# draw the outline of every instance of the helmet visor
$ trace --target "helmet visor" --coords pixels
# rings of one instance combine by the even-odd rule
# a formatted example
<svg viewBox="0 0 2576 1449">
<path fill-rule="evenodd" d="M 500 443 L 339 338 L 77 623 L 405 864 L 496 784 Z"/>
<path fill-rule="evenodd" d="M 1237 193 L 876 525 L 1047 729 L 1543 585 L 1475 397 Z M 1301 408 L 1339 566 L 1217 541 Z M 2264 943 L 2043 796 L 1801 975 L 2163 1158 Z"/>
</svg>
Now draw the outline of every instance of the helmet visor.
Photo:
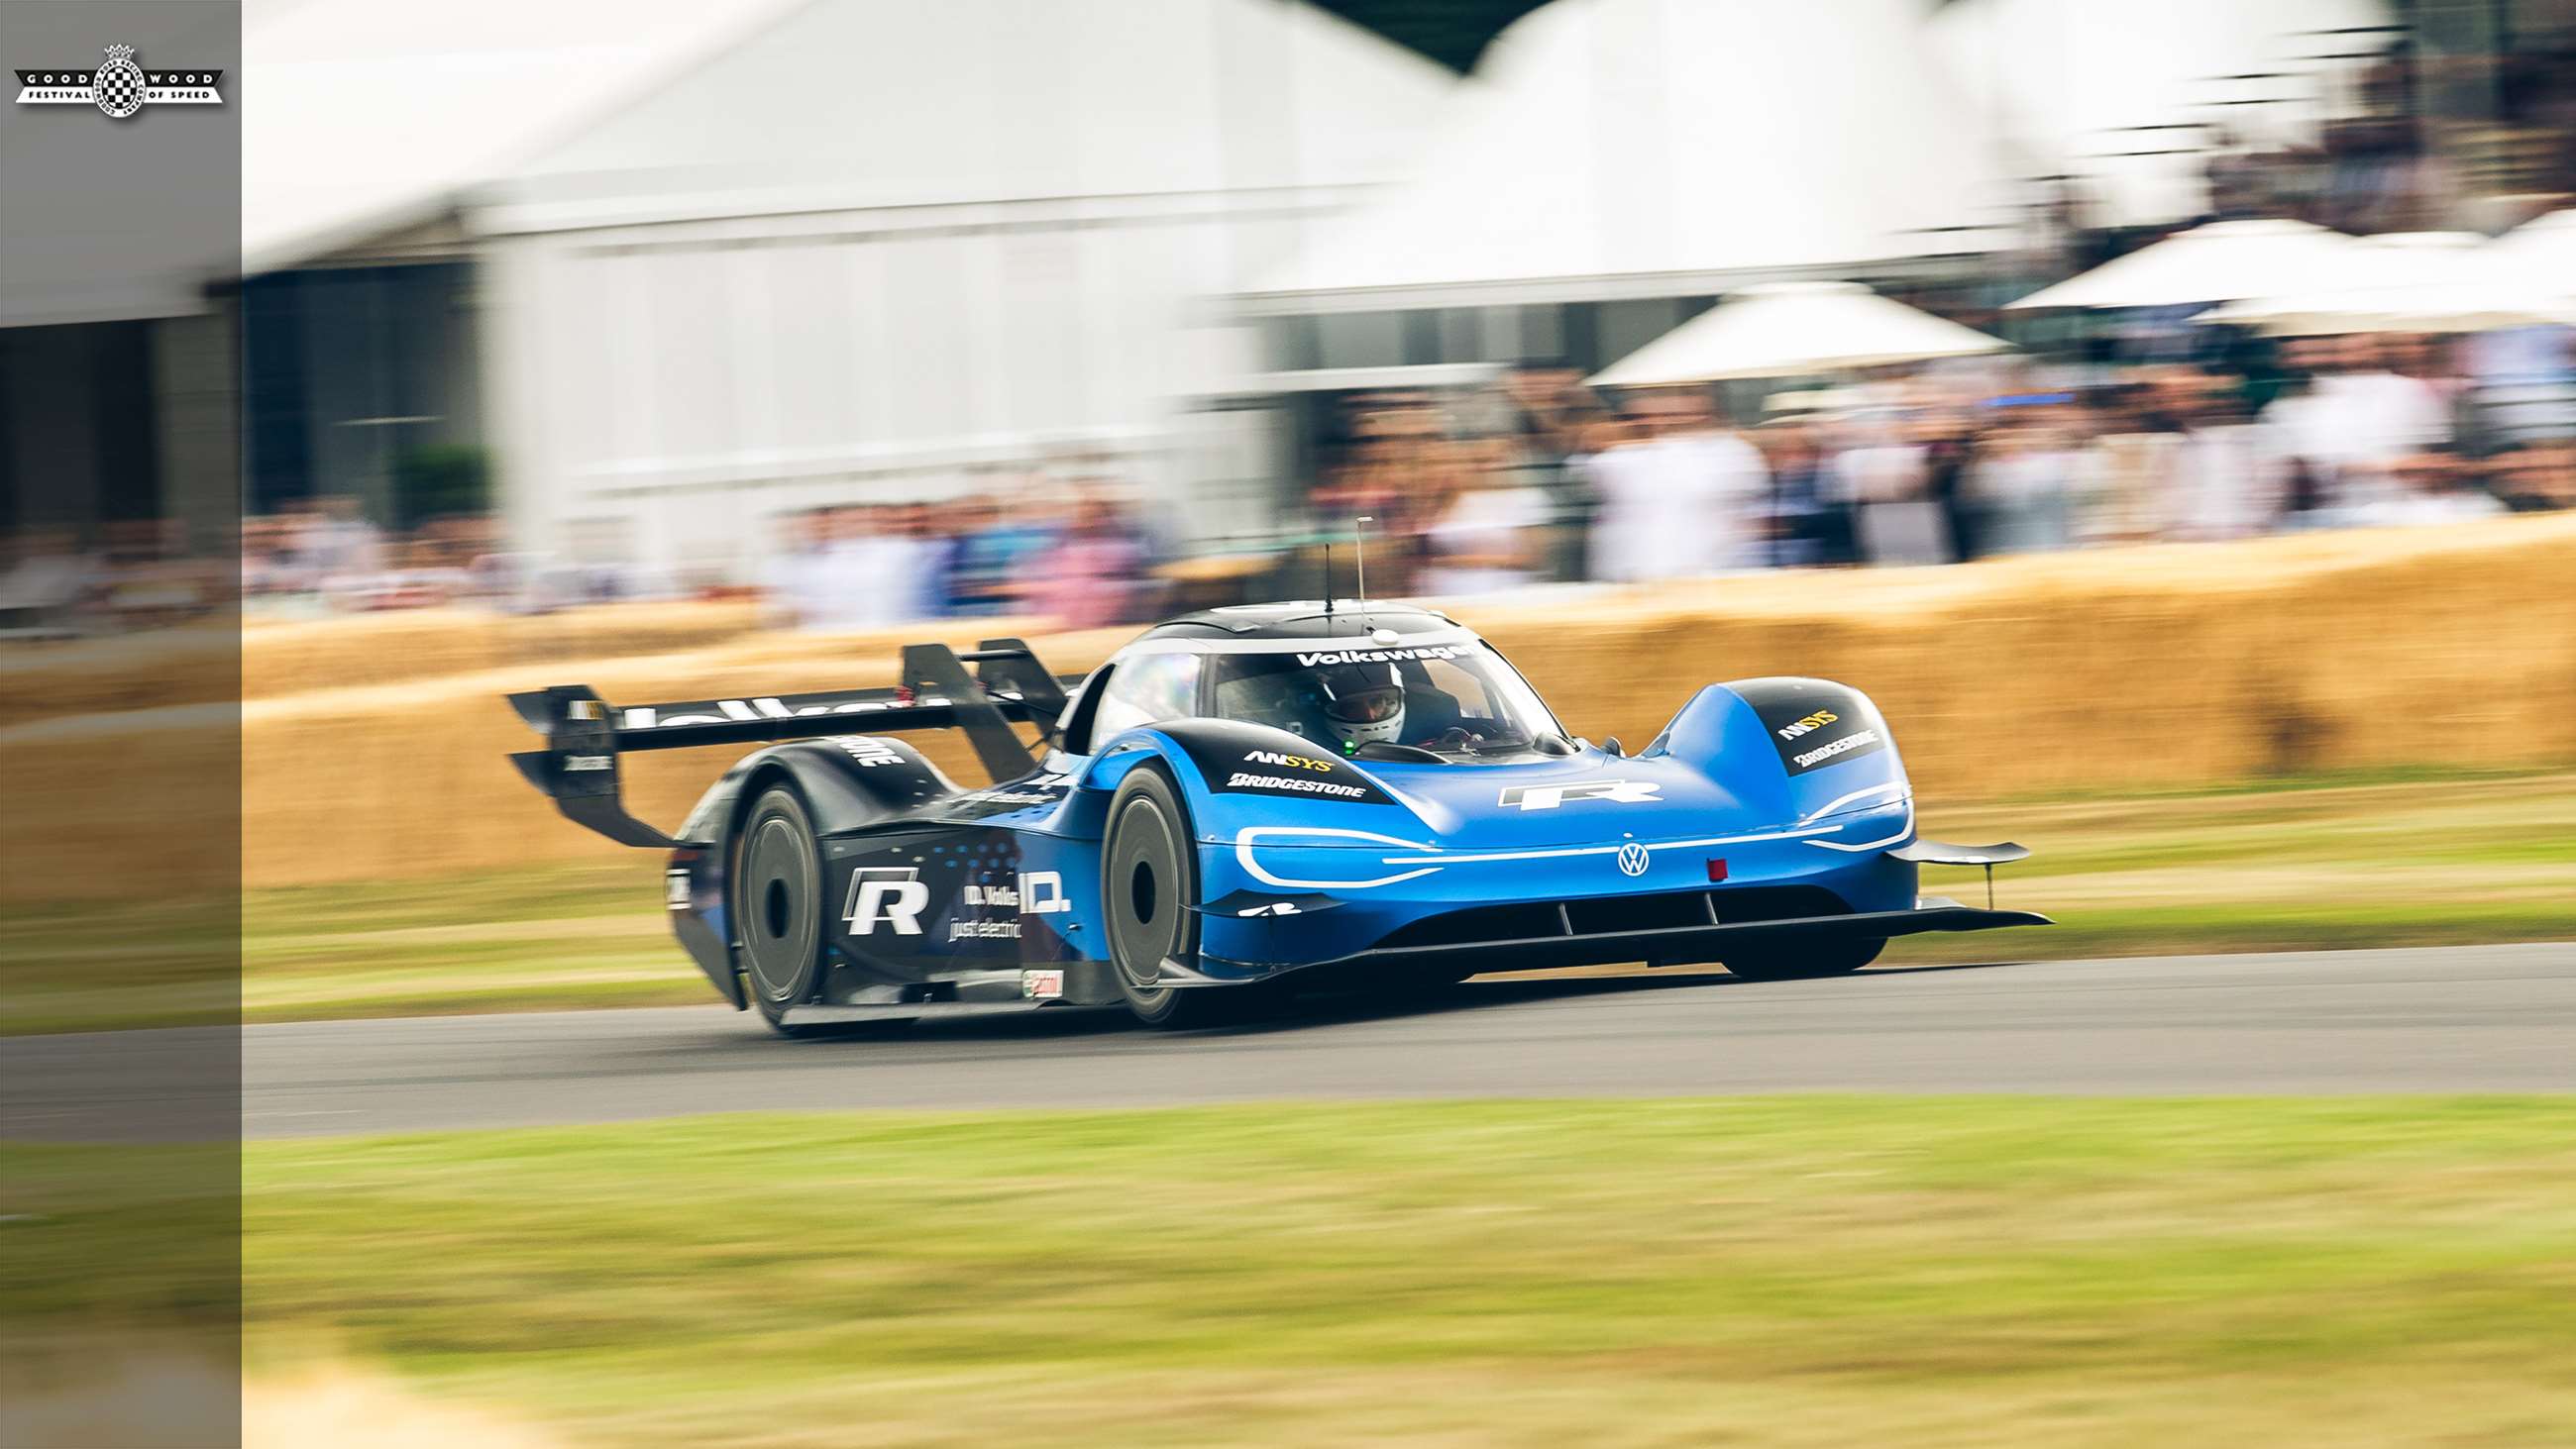
<svg viewBox="0 0 2576 1449">
<path fill-rule="evenodd" d="M 1403 690 L 1390 686 L 1380 686 L 1336 695 L 1328 703 L 1328 714 L 1334 719 L 1349 723 L 1379 723 L 1393 718 L 1402 712 L 1404 699 Z"/>
</svg>

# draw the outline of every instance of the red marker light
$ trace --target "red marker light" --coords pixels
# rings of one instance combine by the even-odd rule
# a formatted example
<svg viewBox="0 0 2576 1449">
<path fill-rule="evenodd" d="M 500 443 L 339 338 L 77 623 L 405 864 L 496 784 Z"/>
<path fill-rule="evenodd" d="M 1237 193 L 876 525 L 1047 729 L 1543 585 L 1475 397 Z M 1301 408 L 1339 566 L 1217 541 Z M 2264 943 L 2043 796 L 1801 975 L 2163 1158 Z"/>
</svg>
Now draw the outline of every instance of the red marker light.
<svg viewBox="0 0 2576 1449">
<path fill-rule="evenodd" d="M 1707 878 L 1711 883 L 1724 882 L 1728 877 L 1728 862 L 1722 858 L 1711 858 L 1706 861 Z"/>
</svg>

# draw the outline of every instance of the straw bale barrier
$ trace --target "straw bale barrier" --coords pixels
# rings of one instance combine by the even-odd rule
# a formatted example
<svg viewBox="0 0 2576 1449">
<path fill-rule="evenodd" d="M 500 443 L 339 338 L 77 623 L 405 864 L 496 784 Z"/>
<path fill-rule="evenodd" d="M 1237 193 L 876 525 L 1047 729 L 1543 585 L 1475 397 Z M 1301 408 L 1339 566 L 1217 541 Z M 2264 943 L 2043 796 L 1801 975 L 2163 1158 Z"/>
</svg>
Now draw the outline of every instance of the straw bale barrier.
<svg viewBox="0 0 2576 1449">
<path fill-rule="evenodd" d="M 111 714 L 197 703 L 225 703 L 237 698 L 241 680 L 241 637 L 234 623 L 228 619 L 121 637 L 12 645 L 0 650 L 0 731 L 44 719 Z"/>
<path fill-rule="evenodd" d="M 588 607 L 528 618 L 452 609 L 286 620 L 227 620 L 123 637 L 23 645 L 0 652 L 0 730 L 45 719 L 139 711 L 181 705 L 263 699 L 321 688 L 436 678 L 547 660 L 663 653 L 696 648 L 749 634 L 759 626 L 759 611 L 748 603 L 689 603 Z"/>
<path fill-rule="evenodd" d="M 2387 766 L 2542 766 L 2576 761 L 2576 517 L 2357 533 L 2013 559 L 1952 569 L 1770 574 L 1459 608 L 1536 681 L 1573 731 L 1641 747 L 1699 683 L 1783 672 L 1835 677 L 1873 694 L 1892 721 L 1918 787 L 1932 799 L 2203 784 L 2292 772 Z M 584 680 L 614 701 L 767 693 L 891 683 L 898 645 L 923 633 L 817 636 L 733 632 L 671 615 L 644 632 L 669 652 L 620 651 L 613 616 L 555 635 L 558 620 L 479 620 L 494 631 L 447 656 L 502 663 L 429 677 L 357 650 L 339 657 L 360 682 L 252 698 L 242 709 L 243 879 L 251 887 L 424 875 L 616 856 L 622 851 L 559 819 L 502 758 L 534 742 L 498 697 L 507 690 Z M 82 771 L 119 769 L 134 800 L 231 779 L 228 759 L 194 759 L 172 710 L 0 729 L 0 770 L 19 787 L 21 840 L 45 840 L 0 888 L 13 898 L 117 889 L 153 851 L 149 821 L 74 820 Z M 629 799 L 644 819 L 675 823 L 732 750 L 630 756 Z M 1037 637 L 1042 655 L 1066 672 L 1094 665 L 1132 631 Z M 971 756 L 951 737 L 916 736 L 960 780 L 977 780 Z M 1025 626 L 991 622 L 929 632 L 958 645 Z"/>
<path fill-rule="evenodd" d="M 1642 745 L 1694 681 L 1788 673 L 1834 677 L 1867 691 L 1887 714 L 1919 789 L 1952 798 L 2202 784 L 2290 773 L 2384 766 L 2524 766 L 2576 760 L 2576 518 L 2506 520 L 2427 531 L 2324 534 L 2223 545 L 2170 546 L 2016 559 L 1943 570 L 1782 574 L 1677 585 L 1538 614 L 1516 611 L 1477 622 L 1542 687 L 1573 729 Z"/>
<path fill-rule="evenodd" d="M 321 688 L 398 683 L 556 660 L 659 654 L 696 649 L 749 634 L 760 626 L 759 610 L 753 604 L 680 602 L 588 607 L 535 616 L 513 616 L 455 608 L 254 624 L 242 635 L 242 699 L 256 700 Z"/>
</svg>

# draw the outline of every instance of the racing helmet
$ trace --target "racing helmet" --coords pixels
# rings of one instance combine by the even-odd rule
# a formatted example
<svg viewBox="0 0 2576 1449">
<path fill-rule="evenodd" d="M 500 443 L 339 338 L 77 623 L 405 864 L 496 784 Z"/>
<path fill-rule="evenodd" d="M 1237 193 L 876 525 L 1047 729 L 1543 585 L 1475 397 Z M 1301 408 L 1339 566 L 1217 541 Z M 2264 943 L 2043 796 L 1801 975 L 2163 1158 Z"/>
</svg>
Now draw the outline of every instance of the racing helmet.
<svg viewBox="0 0 2576 1449">
<path fill-rule="evenodd" d="M 1315 684 L 1326 726 L 1346 749 L 1370 743 L 1397 741 L 1405 722 L 1405 691 L 1391 664 L 1333 666 L 1316 671 Z"/>
</svg>

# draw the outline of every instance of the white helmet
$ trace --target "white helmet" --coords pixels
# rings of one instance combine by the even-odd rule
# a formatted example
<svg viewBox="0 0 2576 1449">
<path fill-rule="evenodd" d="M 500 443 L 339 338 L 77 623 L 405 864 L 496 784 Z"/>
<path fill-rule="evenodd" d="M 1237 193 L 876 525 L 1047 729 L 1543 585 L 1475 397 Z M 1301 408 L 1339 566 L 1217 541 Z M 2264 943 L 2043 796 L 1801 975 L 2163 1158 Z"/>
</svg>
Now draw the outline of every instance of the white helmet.
<svg viewBox="0 0 2576 1449">
<path fill-rule="evenodd" d="M 1347 749 L 1370 743 L 1398 741 L 1405 722 L 1405 692 L 1391 665 L 1331 667 L 1317 673 L 1326 725 Z"/>
</svg>

